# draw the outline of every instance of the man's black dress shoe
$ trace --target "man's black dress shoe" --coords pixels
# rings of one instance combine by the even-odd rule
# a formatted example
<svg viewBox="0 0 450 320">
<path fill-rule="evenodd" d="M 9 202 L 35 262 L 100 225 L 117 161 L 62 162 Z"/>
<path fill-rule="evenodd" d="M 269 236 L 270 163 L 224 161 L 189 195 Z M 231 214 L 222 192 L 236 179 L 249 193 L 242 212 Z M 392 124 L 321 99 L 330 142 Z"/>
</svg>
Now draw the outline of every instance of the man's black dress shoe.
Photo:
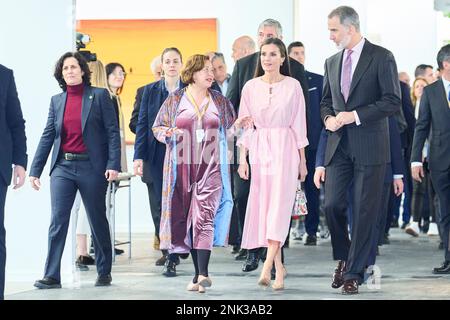
<svg viewBox="0 0 450 320">
<path fill-rule="evenodd" d="M 238 253 L 237 254 L 236 256 L 235 254 L 235 260 L 238 261 L 242 261 L 246 259 L 247 255 L 247 250 L 245 249 L 240 249 Z"/>
<path fill-rule="evenodd" d="M 317 237 L 314 235 L 307 235 L 306 241 L 305 241 L 304 245 L 307 246 L 316 246 L 317 244 Z"/>
<path fill-rule="evenodd" d="M 343 275 L 344 275 L 346 262 L 341 260 L 340 260 L 335 270 L 332 278 L 332 282 L 331 287 L 336 289 L 340 287 L 344 284 L 344 280 Z"/>
<path fill-rule="evenodd" d="M 242 270 L 244 272 L 250 272 L 255 270 L 258 268 L 259 260 L 259 256 L 258 252 L 254 252 L 250 250 L 249 249 L 247 256 L 247 258 L 243 265 Z"/>
<path fill-rule="evenodd" d="M 115 254 L 116 255 L 120 255 L 124 253 L 124 250 L 116 248 L 114 248 Z"/>
<path fill-rule="evenodd" d="M 240 251 L 240 249 L 239 245 L 233 245 L 232 247 L 231 254 L 235 255 L 236 254 Z"/>
<path fill-rule="evenodd" d="M 348 279 L 350 280 L 345 280 L 342 289 L 342 294 L 347 295 L 359 294 L 358 293 L 358 280 L 354 279 Z"/>
<path fill-rule="evenodd" d="M 382 244 L 385 245 L 389 245 L 390 243 L 389 234 L 387 233 L 385 233 L 383 237 Z"/>
<path fill-rule="evenodd" d="M 445 260 L 440 267 L 433 268 L 433 274 L 450 274 L 450 262 L 449 260 Z"/>
<path fill-rule="evenodd" d="M 39 289 L 48 289 L 61 288 L 61 283 L 55 279 L 48 277 L 44 277 L 43 279 L 39 280 L 37 280 L 34 284 L 35 287 Z"/>
<path fill-rule="evenodd" d="M 95 265 L 95 259 L 92 257 L 88 255 L 89 256 L 79 255 L 76 261 L 80 264 L 85 265 Z"/>
<path fill-rule="evenodd" d="M 176 275 L 176 263 L 168 259 L 165 264 L 164 267 L 163 272 L 162 274 L 167 277 L 175 277 Z"/>
<path fill-rule="evenodd" d="M 99 275 L 96 280 L 95 285 L 96 286 L 107 286 L 111 285 L 112 279 L 111 275 L 109 274 L 105 275 Z"/>
</svg>

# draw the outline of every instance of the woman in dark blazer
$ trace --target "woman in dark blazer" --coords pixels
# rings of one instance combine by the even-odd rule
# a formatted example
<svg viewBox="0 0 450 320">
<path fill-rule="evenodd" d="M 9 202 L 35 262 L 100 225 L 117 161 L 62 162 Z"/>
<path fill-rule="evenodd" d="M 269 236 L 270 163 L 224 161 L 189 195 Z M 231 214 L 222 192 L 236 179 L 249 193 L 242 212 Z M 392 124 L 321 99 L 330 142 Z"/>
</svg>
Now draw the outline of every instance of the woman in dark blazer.
<svg viewBox="0 0 450 320">
<path fill-rule="evenodd" d="M 163 175 L 163 168 L 166 146 L 155 139 L 154 135 L 151 129 L 155 120 L 156 116 L 162 105 L 170 93 L 186 85 L 180 81 L 180 77 L 182 66 L 182 56 L 180 51 L 176 48 L 165 48 L 161 56 L 163 73 L 163 78 L 144 87 L 136 130 L 134 165 L 135 174 L 142 176 L 142 180 L 147 184 L 152 217 L 155 228 L 155 234 L 159 244 L 159 232 L 161 212 L 162 187 Z M 176 276 L 175 265 L 178 261 L 178 255 L 172 257 L 174 262 L 170 264 L 167 260 L 168 252 L 163 249 L 162 257 L 157 260 L 155 264 L 160 265 L 168 264 L 162 273 L 167 276 Z"/>
<path fill-rule="evenodd" d="M 111 281 L 112 250 L 109 227 L 106 215 L 105 197 L 108 183 L 116 178 L 120 167 L 120 137 L 115 113 L 109 93 L 106 89 L 91 87 L 89 67 L 79 52 L 67 52 L 57 62 L 54 75 L 64 92 L 52 97 L 46 126 L 40 140 L 30 171 L 30 181 L 33 188 L 39 190 L 41 185 L 39 180 L 51 150 L 53 148 L 50 170 L 50 187 L 52 208 L 47 259 L 44 278 L 35 282 L 34 286 L 40 289 L 61 288 L 60 263 L 64 248 L 71 211 L 77 190 L 79 190 L 90 222 L 96 255 L 96 261 L 98 276 L 95 285 L 100 286 L 110 285 Z"/>
</svg>

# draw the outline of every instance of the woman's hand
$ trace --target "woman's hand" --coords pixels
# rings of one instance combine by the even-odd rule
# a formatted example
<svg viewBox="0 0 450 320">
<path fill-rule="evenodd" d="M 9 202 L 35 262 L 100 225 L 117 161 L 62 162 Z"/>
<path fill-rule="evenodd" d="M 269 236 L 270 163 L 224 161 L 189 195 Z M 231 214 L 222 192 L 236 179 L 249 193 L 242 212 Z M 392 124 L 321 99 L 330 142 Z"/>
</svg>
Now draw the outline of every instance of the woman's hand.
<svg viewBox="0 0 450 320">
<path fill-rule="evenodd" d="M 177 128 L 178 127 L 172 127 L 174 128 L 169 128 L 166 132 L 166 134 L 165 132 L 166 137 L 172 137 L 172 135 L 177 134 L 182 134 L 183 132 L 182 130 Z"/>
<path fill-rule="evenodd" d="M 241 163 L 238 168 L 238 173 L 240 177 L 244 180 L 248 180 L 249 178 L 249 166 L 247 162 L 248 161 L 245 161 Z"/>
<path fill-rule="evenodd" d="M 308 173 L 305 159 L 300 161 L 299 174 L 299 178 L 301 182 L 304 182 Z"/>
<path fill-rule="evenodd" d="M 143 176 L 143 160 L 137 159 L 138 160 L 134 160 L 133 165 L 134 170 L 134 174 L 141 177 Z"/>
<path fill-rule="evenodd" d="M 238 130 L 242 128 L 247 129 L 254 127 L 253 126 L 253 119 L 249 116 L 244 116 L 246 117 L 239 118 L 236 120 L 234 124 L 236 129 Z"/>
</svg>

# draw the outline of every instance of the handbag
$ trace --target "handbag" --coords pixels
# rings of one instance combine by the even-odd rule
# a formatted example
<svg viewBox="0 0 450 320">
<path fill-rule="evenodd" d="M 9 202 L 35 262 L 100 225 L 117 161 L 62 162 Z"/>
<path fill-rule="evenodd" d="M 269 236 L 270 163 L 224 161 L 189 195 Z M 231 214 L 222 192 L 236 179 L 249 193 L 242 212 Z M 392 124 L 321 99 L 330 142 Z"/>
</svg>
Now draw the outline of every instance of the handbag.
<svg viewBox="0 0 450 320">
<path fill-rule="evenodd" d="M 301 182 L 299 179 L 298 182 L 296 192 L 295 200 L 292 212 L 292 216 L 294 219 L 298 219 L 299 217 L 307 215 L 308 212 L 306 203 L 307 203 L 306 197 L 304 192 L 302 189 Z"/>
</svg>

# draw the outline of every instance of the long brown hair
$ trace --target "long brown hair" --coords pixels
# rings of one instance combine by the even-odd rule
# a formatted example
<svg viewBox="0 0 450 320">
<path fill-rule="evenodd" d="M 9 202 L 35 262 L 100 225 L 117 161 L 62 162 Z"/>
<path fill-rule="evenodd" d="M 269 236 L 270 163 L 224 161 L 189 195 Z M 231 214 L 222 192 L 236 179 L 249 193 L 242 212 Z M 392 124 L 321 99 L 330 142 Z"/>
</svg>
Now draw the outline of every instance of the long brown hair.
<svg viewBox="0 0 450 320">
<path fill-rule="evenodd" d="M 266 45 L 273 44 L 277 46 L 278 47 L 280 51 L 281 57 L 285 59 L 283 63 L 280 67 L 280 73 L 283 75 L 287 76 L 291 76 L 289 58 L 287 54 L 287 50 L 285 45 L 284 44 L 280 39 L 276 38 L 270 38 L 265 40 L 262 44 L 260 48 L 260 53 L 262 48 L 262 47 Z M 257 69 L 256 67 L 254 78 L 264 75 L 264 71 L 262 67 L 261 60 L 261 52 L 258 58 Z"/>
</svg>

